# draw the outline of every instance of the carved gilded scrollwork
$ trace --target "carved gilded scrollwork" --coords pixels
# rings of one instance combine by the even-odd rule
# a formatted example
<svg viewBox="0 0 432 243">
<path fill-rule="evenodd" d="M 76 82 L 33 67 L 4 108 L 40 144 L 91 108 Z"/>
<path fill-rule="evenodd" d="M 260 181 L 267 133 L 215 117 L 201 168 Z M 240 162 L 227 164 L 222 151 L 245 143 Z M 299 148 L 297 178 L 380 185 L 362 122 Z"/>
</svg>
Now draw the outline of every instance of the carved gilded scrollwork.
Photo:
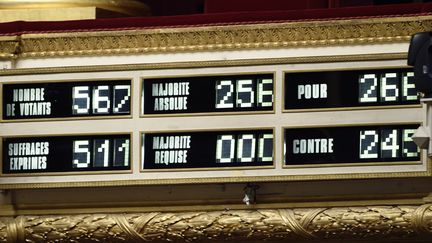
<svg viewBox="0 0 432 243">
<path fill-rule="evenodd" d="M 18 53 L 18 49 L 20 44 L 19 41 L 15 40 L 12 40 L 9 38 L 5 39 L 0 39 L 0 58 L 10 58 L 15 57 L 16 53 Z"/>
<path fill-rule="evenodd" d="M 377 240 L 432 239 L 432 203 L 419 206 L 408 205 L 394 206 L 336 207 L 328 208 L 265 209 L 253 210 L 234 210 L 214 211 L 137 213 L 117 214 L 92 214 L 37 216 L 20 216 L 16 218 L 0 218 L 0 242 L 19 242 L 24 239 L 28 242 L 161 242 L 169 241 L 176 242 L 247 241 L 281 240 L 295 242 L 302 241 L 331 239 L 336 240 Z"/>
<path fill-rule="evenodd" d="M 25 228 L 25 238 L 27 242 L 81 242 L 98 241 L 103 242 L 126 241 L 127 235 L 116 223 L 110 215 L 102 214 L 86 214 L 83 215 L 44 216 L 42 217 L 34 216 L 30 216 L 26 217 Z"/>
<path fill-rule="evenodd" d="M 7 230 L 7 218 L 0 218 L 0 242 L 6 242 L 7 240 L 8 233 Z"/>
<path fill-rule="evenodd" d="M 262 23 L 235 25 L 151 29 L 141 30 L 94 31 L 90 32 L 51 33 L 31 34 L 22 34 L 20 42 L 10 42 L 0 40 L 0 54 L 4 56 L 38 57 L 48 56 L 93 55 L 106 54 L 104 55 L 122 54 L 166 52 L 199 51 L 211 51 L 237 49 L 293 47 L 304 46 L 333 45 L 360 44 L 399 42 L 407 42 L 412 34 L 423 31 L 429 31 L 432 27 L 432 16 L 417 16 L 415 17 L 403 17 L 362 19 L 276 23 Z M 19 48 L 15 47 L 19 43 Z"/>
</svg>

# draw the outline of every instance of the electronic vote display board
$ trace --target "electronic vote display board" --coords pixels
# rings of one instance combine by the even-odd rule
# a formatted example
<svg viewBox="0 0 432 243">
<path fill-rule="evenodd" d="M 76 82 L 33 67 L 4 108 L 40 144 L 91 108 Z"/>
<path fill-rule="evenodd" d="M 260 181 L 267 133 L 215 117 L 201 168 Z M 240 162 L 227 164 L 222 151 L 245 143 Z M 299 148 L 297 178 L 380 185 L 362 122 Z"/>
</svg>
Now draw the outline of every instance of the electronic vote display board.
<svg viewBox="0 0 432 243">
<path fill-rule="evenodd" d="M 143 170 L 159 169 L 212 168 L 240 167 L 257 166 L 272 166 L 274 161 L 273 150 L 273 130 L 268 129 L 264 130 L 215 131 L 187 132 L 166 133 L 142 134 Z"/>
<path fill-rule="evenodd" d="M 119 134 L 117 135 L 87 135 L 65 136 L 29 137 L 23 137 L 3 138 L 2 142 L 3 160 L 3 174 L 35 173 L 58 172 L 71 172 L 121 170 L 130 170 L 130 134 Z"/>
<path fill-rule="evenodd" d="M 352 109 L 363 109 L 366 114 L 377 115 L 384 111 L 410 108 L 408 114 L 415 114 L 422 110 L 414 84 L 412 69 L 404 67 L 378 68 L 288 71 L 282 65 L 279 72 L 251 72 L 236 74 L 221 74 L 162 76 L 143 76 L 132 70 L 128 75 L 140 78 L 67 81 L 7 82 L 2 84 L 1 123 L 12 126 L 22 121 L 46 122 L 52 120 L 62 124 L 66 132 L 52 135 L 34 136 L 28 134 L 1 137 L 2 176 L 63 175 L 70 173 L 87 175 L 129 173 L 131 179 L 142 180 L 186 178 L 190 179 L 201 178 L 214 174 L 221 178 L 230 178 L 229 171 L 241 171 L 241 175 L 250 175 L 255 178 L 276 176 L 281 180 L 290 180 L 296 168 L 309 169 L 308 175 L 321 173 L 311 171 L 324 167 L 333 166 L 346 167 L 347 174 L 356 174 L 347 165 L 367 167 L 381 165 L 385 167 L 426 163 L 423 154 L 410 138 L 422 121 L 410 119 L 406 122 L 390 122 L 363 123 L 336 122 L 331 125 L 320 122 L 320 116 L 331 116 L 337 112 L 347 112 Z M 69 124 L 76 121 L 61 120 L 85 120 L 85 124 L 93 124 L 98 128 L 96 132 L 76 133 L 68 128 Z M 316 121 L 314 126 L 303 125 L 303 121 L 311 122 L 300 118 L 309 110 Z M 189 117 L 184 116 L 195 116 L 200 120 L 186 130 L 181 127 Z M 104 134 L 104 126 L 96 125 L 98 118 L 105 118 L 112 128 Z M 215 128 L 213 120 L 232 122 L 229 127 Z M 139 105 L 138 114 L 131 114 L 134 101 Z M 108 119 L 127 118 L 134 122 L 117 122 Z M 113 133 L 115 126 L 124 127 L 123 133 Z M 139 87 L 138 95 L 133 96 L 132 87 Z M 290 118 L 295 116 L 297 121 L 294 125 Z M 281 87 L 283 91 L 277 92 L 276 87 Z M 131 146 L 134 139 L 138 146 Z M 122 181 L 127 177 L 115 177 Z"/>
<path fill-rule="evenodd" d="M 412 141 L 411 137 L 419 125 L 414 123 L 413 125 L 398 125 L 364 126 L 329 127 L 309 128 L 299 128 L 285 129 L 284 134 L 285 139 L 284 152 L 285 166 L 300 165 L 333 165 L 351 163 L 381 163 L 420 161 L 420 151 L 416 144 Z"/>
<path fill-rule="evenodd" d="M 100 80 L 96 81 L 62 82 L 33 83 L 19 84 L 4 84 L 2 88 L 2 119 L 6 121 L 9 120 L 19 120 L 43 118 L 49 119 L 56 118 L 75 118 L 94 117 L 130 115 L 131 111 L 130 107 L 131 101 L 131 80 L 113 80 L 107 81 Z"/>
<path fill-rule="evenodd" d="M 419 97 L 415 88 L 414 81 L 414 73 L 412 68 L 395 68 L 393 69 L 346 70 L 317 71 L 299 72 L 285 72 L 284 83 L 284 109 L 287 111 L 300 111 L 298 110 L 310 111 L 313 109 L 330 109 L 353 108 L 378 107 L 419 104 Z"/>
<path fill-rule="evenodd" d="M 180 77 L 164 78 L 145 78 L 143 82 L 142 115 L 186 114 L 232 112 L 238 114 L 245 112 L 273 111 L 273 74 L 250 74 L 248 75 L 212 76 Z"/>
</svg>

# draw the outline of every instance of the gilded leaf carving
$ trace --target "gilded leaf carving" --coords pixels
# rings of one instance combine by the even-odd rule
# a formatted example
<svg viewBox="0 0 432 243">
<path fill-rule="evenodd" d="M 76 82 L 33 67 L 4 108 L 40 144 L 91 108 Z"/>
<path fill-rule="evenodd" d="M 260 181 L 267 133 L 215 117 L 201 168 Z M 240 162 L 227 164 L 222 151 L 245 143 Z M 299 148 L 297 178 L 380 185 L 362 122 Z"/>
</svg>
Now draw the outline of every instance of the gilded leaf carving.
<svg viewBox="0 0 432 243">
<path fill-rule="evenodd" d="M 282 240 L 286 242 L 305 242 L 316 239 L 326 240 L 343 240 L 347 241 L 364 239 L 385 241 L 398 240 L 432 239 L 432 204 L 419 205 L 347 207 L 317 208 L 276 209 L 207 211 L 182 212 L 164 212 L 121 214 L 48 215 L 42 216 L 20 216 L 16 218 L 0 218 L 0 242 L 18 242 L 21 238 L 28 242 L 169 242 L 186 242 L 251 241 L 267 241 Z"/>
</svg>

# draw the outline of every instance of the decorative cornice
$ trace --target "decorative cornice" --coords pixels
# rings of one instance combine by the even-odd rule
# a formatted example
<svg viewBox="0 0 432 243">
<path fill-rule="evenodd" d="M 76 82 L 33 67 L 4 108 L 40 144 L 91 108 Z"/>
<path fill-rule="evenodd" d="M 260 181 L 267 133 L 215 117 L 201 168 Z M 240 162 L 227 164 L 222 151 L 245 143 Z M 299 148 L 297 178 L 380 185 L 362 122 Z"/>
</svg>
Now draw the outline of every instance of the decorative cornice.
<svg viewBox="0 0 432 243">
<path fill-rule="evenodd" d="M 432 16 L 424 16 L 396 17 L 359 19 L 293 22 L 283 23 L 270 23 L 211 26 L 197 26 L 177 28 L 168 28 L 129 30 L 53 33 L 25 34 L 20 35 L 20 41 L 16 40 L 19 45 L 19 49 L 0 50 L 0 56 L 28 57 L 48 57 L 94 55 L 106 55 L 160 53 L 195 51 L 212 51 L 260 48 L 264 49 L 273 48 L 285 48 L 307 46 L 351 45 L 385 43 L 408 42 L 411 35 L 417 32 L 428 31 L 432 28 Z M 0 46 L 4 45 L 2 39 L 0 39 Z"/>
<path fill-rule="evenodd" d="M 18 36 L 13 36 L 11 37 L 0 37 L 0 58 L 14 58 L 19 51 L 18 50 L 20 45 L 19 38 Z"/>
<path fill-rule="evenodd" d="M 378 54 L 341 55 L 325 56 L 314 56 L 298 57 L 254 59 L 228 60 L 200 61 L 180 62 L 149 63 L 141 64 L 128 64 L 106 65 L 82 66 L 55 67 L 43 68 L 34 68 L 6 69 L 0 70 L 0 76 L 15 75 L 44 74 L 61 73 L 91 72 L 108 71 L 123 71 L 146 70 L 156 70 L 177 68 L 175 69 L 210 67 L 233 67 L 257 65 L 273 65 L 288 64 L 311 63 L 340 62 L 378 61 L 387 60 L 407 59 L 407 53 L 380 53 Z"/>
<path fill-rule="evenodd" d="M 346 242 L 357 240 L 377 241 L 381 242 L 399 240 L 422 240 L 426 241 L 432 239 L 432 204 L 419 205 L 344 207 L 318 208 L 295 208 L 235 210 L 176 212 L 161 212 L 114 214 L 90 214 L 68 215 L 34 216 L 19 216 L 15 218 L 0 218 L 0 242 L 76 242 L 207 242 L 234 241 L 244 242 L 270 240 L 287 242 L 335 240 Z"/>
</svg>

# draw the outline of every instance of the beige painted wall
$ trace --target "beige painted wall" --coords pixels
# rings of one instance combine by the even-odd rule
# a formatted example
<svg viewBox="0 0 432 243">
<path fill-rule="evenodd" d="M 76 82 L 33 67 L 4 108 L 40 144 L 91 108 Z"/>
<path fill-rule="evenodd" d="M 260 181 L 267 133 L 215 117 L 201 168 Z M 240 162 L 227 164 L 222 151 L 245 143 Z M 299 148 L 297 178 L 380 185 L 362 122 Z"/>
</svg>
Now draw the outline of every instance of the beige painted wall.
<svg viewBox="0 0 432 243">
<path fill-rule="evenodd" d="M 0 22 L 25 21 L 58 21 L 75 20 L 92 19 L 96 19 L 96 7 L 73 7 L 69 8 L 58 8 L 36 9 L 0 9 Z"/>
</svg>

